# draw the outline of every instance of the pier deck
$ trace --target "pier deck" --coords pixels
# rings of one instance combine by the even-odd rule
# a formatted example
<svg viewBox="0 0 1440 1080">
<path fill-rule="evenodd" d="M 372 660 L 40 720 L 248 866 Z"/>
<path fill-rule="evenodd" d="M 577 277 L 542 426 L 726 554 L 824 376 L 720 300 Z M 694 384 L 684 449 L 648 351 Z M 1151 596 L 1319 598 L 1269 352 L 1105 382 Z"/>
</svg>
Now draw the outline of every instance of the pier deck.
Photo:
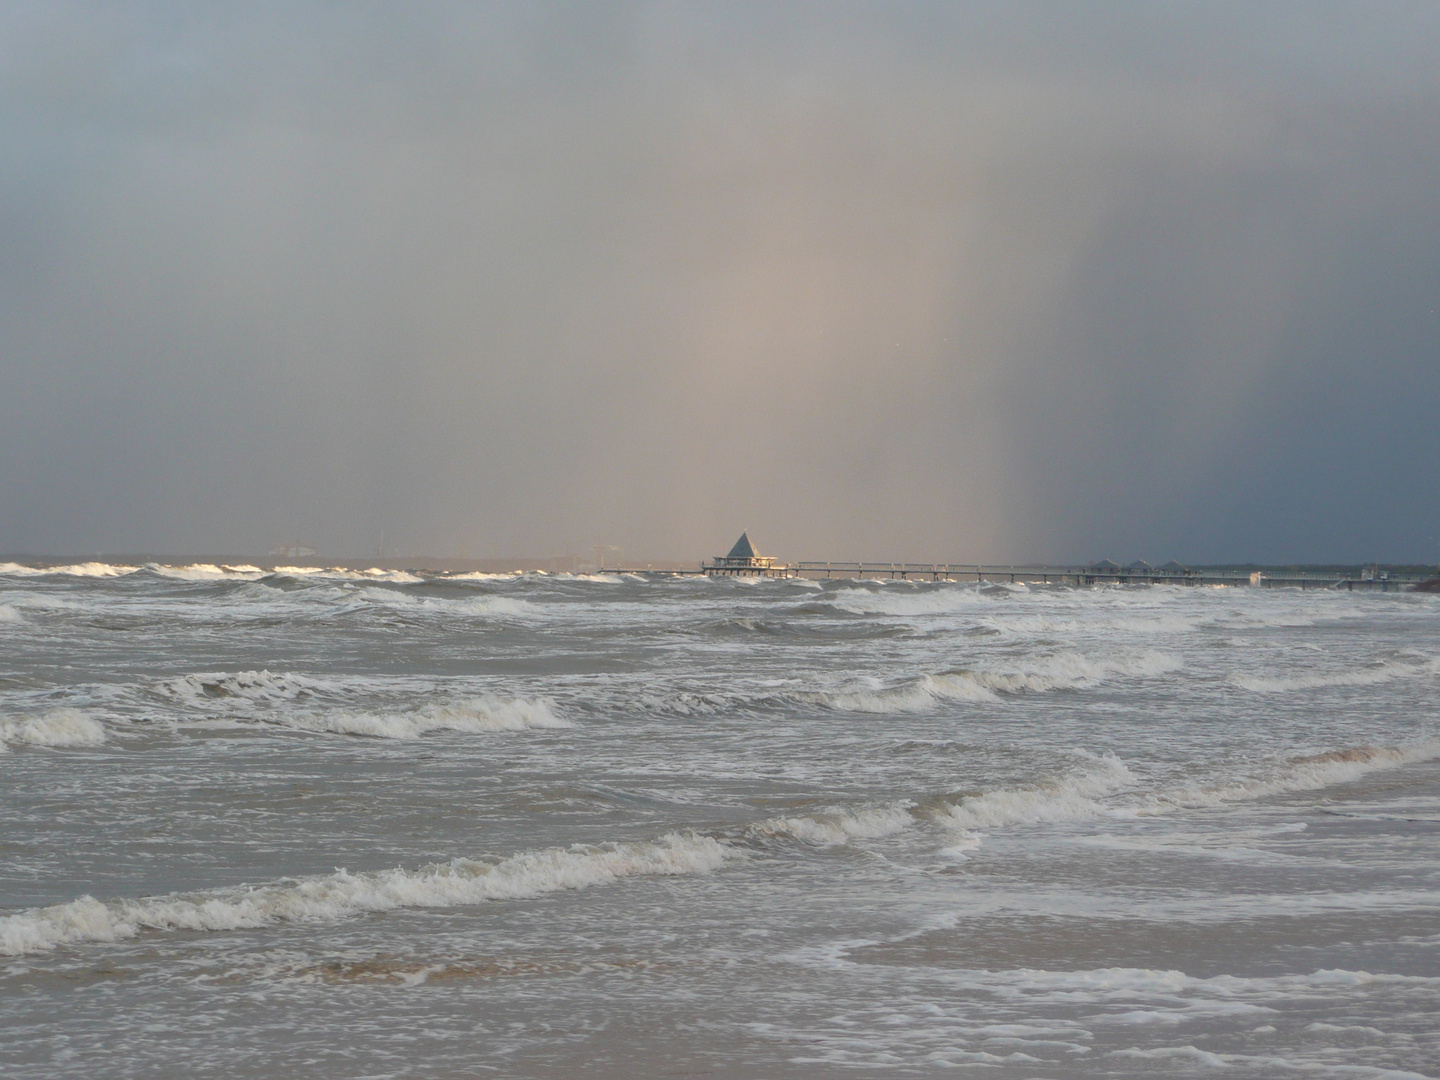
<svg viewBox="0 0 1440 1080">
<path fill-rule="evenodd" d="M 1237 586 L 1315 588 L 1376 591 L 1404 591 L 1434 575 L 1422 573 L 1390 572 L 1374 570 L 1338 571 L 1298 570 L 1275 568 L 1258 570 L 1189 568 L 1179 569 L 1100 566 L 970 564 L 887 562 L 801 561 L 758 568 L 703 565 L 699 570 L 607 569 L 603 572 L 654 575 L 762 576 L 780 578 L 1000 582 L 1085 586 L 1105 584 L 1165 584 L 1189 586 Z"/>
</svg>

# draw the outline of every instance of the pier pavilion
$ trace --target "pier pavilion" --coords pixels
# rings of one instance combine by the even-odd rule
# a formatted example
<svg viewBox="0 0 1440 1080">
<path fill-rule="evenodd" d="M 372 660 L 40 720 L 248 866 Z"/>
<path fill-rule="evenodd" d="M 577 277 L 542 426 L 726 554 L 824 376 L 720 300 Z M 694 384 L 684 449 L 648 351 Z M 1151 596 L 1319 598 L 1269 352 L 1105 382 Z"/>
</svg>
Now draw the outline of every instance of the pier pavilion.
<svg viewBox="0 0 1440 1080">
<path fill-rule="evenodd" d="M 783 577 L 791 576 L 789 567 L 777 563 L 775 557 L 758 554 L 745 531 L 726 555 L 717 557 L 702 567 L 707 575 Z"/>
</svg>

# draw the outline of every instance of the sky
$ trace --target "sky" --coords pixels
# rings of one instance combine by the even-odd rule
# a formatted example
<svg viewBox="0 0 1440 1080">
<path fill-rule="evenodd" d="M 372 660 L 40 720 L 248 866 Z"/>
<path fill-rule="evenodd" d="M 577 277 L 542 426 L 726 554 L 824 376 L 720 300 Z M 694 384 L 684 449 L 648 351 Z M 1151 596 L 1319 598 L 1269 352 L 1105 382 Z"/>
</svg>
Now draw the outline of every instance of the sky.
<svg viewBox="0 0 1440 1080">
<path fill-rule="evenodd" d="M 1440 11 L 1435 3 L 465 3 L 12 3 L 0 7 L 0 553 L 259 553 L 293 540 L 340 559 L 385 551 L 464 557 L 551 556 L 613 544 L 630 559 L 696 559 L 724 552 L 742 529 L 780 558 L 967 561 L 1436 562 L 1440 555 Z"/>
</svg>

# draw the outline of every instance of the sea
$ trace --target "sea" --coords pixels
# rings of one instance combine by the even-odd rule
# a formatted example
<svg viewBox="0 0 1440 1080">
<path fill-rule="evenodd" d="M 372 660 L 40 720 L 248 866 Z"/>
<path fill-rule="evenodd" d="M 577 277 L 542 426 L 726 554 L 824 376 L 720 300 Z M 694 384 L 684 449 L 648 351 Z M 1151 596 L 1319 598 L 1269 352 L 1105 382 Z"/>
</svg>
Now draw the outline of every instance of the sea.
<svg viewBox="0 0 1440 1080">
<path fill-rule="evenodd" d="M 1440 596 L 1278 588 L 483 574 L 93 562 L 66 566 L 0 565 L 0 1074 L 7 1078 L 772 1077 L 1440 1077 Z"/>
</svg>

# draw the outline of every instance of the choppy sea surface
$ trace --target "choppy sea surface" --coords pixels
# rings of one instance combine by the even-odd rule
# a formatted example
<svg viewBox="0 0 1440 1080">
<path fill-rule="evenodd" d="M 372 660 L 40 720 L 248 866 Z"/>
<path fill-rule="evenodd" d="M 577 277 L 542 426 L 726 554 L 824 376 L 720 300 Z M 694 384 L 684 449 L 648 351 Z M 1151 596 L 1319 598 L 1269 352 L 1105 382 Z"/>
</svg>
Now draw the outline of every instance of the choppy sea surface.
<svg viewBox="0 0 1440 1080">
<path fill-rule="evenodd" d="M 1243 588 L 1099 587 L 421 574 L 88 564 L 44 570 L 0 563 L 0 1073 L 8 1077 L 936 1076 L 1440 1076 L 1440 596 Z"/>
</svg>

